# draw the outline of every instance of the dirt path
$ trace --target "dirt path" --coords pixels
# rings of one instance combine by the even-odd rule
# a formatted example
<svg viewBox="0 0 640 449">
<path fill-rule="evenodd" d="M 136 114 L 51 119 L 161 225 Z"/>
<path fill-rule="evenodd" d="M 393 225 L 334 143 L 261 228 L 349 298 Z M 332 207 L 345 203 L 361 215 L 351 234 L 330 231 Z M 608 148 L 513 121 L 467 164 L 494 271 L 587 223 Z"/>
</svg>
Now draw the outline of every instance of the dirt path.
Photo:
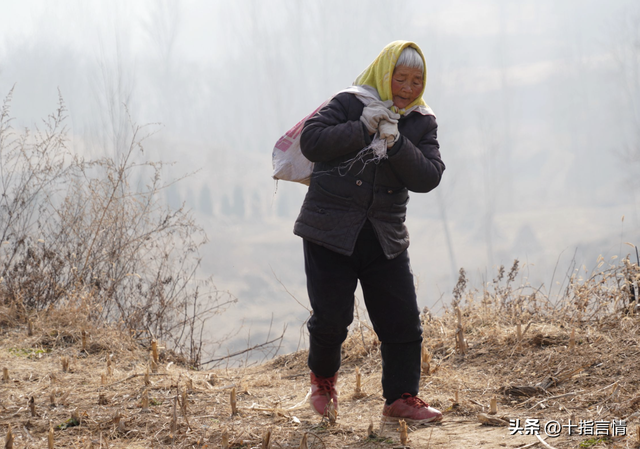
<svg viewBox="0 0 640 449">
<path fill-rule="evenodd" d="M 270 434 L 272 449 L 298 449 L 306 435 L 309 449 L 390 449 L 402 447 L 397 426 L 379 426 L 383 402 L 380 384 L 381 366 L 375 343 L 360 337 L 347 340 L 337 387 L 340 393 L 338 421 L 333 425 L 321 421 L 304 400 L 310 385 L 305 351 L 289 354 L 257 366 L 233 369 L 221 367 L 205 371 L 192 371 L 172 361 L 170 353 L 161 352 L 157 372 L 145 377 L 151 364 L 149 351 L 111 331 L 94 329 L 89 335 L 85 351 L 81 350 L 82 335 L 76 328 L 49 325 L 28 336 L 25 328 L 6 329 L 0 336 L 0 369 L 7 368 L 7 379 L 0 383 L 0 439 L 12 428 L 16 448 L 45 448 L 51 428 L 56 448 L 221 448 L 227 440 L 229 449 L 262 448 L 265 435 Z M 538 418 L 542 424 L 554 419 L 566 426 L 569 421 L 627 419 L 627 437 L 599 438 L 563 435 L 546 440 L 554 449 L 585 448 L 635 448 L 640 402 L 639 343 L 640 317 L 602 330 L 590 330 L 580 345 L 569 350 L 560 329 L 555 336 L 544 337 L 545 345 L 540 347 L 537 336 L 519 351 L 506 344 L 475 343 L 464 358 L 450 351 L 434 362 L 435 368 L 421 379 L 421 397 L 445 413 L 443 423 L 408 430 L 408 448 L 486 449 L 543 447 L 533 435 L 511 435 L 508 426 L 492 427 L 481 425 L 477 419 L 493 398 L 497 399 L 498 415 L 522 420 Z M 505 385 L 533 386 L 553 375 L 554 383 L 529 397 L 504 392 Z M 357 373 L 361 375 L 362 394 L 356 394 Z M 431 350 L 437 355 L 440 347 L 435 339 Z M 231 396 L 236 398 L 236 413 L 231 407 Z"/>
<path fill-rule="evenodd" d="M 434 426 L 415 430 L 409 434 L 409 446 L 415 448 L 442 448 L 457 449 L 480 448 L 486 449 L 501 448 L 518 448 L 537 441 L 536 436 L 511 435 L 506 427 L 492 427 L 479 424 L 476 420 L 451 417 L 442 423 Z M 399 435 L 394 431 L 394 438 L 399 441 Z"/>
</svg>

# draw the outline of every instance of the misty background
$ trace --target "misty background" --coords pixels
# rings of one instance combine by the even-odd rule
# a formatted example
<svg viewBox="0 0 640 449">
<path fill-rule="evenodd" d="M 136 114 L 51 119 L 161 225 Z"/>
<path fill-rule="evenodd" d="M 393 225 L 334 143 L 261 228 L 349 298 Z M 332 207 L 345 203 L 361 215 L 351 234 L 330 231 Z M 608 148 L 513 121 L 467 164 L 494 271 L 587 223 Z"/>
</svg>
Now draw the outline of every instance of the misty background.
<svg viewBox="0 0 640 449">
<path fill-rule="evenodd" d="M 164 191 L 167 206 L 190 208 L 210 240 L 202 251 L 202 277 L 213 274 L 215 285 L 239 298 L 237 304 L 210 322 L 213 338 L 231 335 L 226 351 L 276 335 L 288 324 L 283 352 L 306 346 L 302 324 L 309 317 L 301 242 L 291 231 L 307 187 L 271 179 L 271 151 L 278 138 L 331 95 L 351 84 L 387 43 L 399 39 L 415 41 L 422 48 L 429 69 L 425 100 L 437 114 L 442 157 L 447 167 L 441 185 L 432 193 L 411 195 L 407 221 L 412 241 L 410 250 L 420 306 L 437 312 L 450 301 L 460 266 L 466 269 L 473 289 L 493 280 L 500 265 L 521 261 L 519 281 L 554 297 L 573 268 L 591 271 L 603 256 L 606 264 L 635 251 L 624 242 L 640 244 L 640 12 L 636 1 L 476 0 L 435 1 L 347 0 L 121 1 L 46 0 L 22 2 L 0 0 L 0 96 L 4 98 L 15 85 L 11 107 L 15 128 L 32 127 L 57 108 L 59 94 L 67 105 L 69 145 L 77 154 L 90 158 L 123 153 L 131 142 L 130 121 L 157 124 L 139 159 L 175 162 L 164 170 L 165 182 L 179 180 Z"/>
</svg>

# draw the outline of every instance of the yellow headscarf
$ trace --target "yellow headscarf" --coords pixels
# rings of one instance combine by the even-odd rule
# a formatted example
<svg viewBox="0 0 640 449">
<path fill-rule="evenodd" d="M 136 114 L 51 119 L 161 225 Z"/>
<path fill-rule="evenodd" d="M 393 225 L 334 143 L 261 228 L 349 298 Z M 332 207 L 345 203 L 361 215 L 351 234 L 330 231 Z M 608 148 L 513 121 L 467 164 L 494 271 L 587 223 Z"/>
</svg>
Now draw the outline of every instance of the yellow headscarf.
<svg viewBox="0 0 640 449">
<path fill-rule="evenodd" d="M 420 48 L 414 42 L 400 40 L 389 43 L 371 64 L 354 81 L 353 85 L 365 85 L 370 86 L 376 89 L 382 101 L 392 100 L 391 80 L 397 61 L 400 55 L 405 48 L 410 46 L 417 50 L 423 61 L 424 66 L 423 75 L 423 89 L 416 100 L 410 104 L 405 108 L 400 110 L 394 106 L 391 107 L 392 111 L 403 114 L 408 110 L 415 106 L 421 106 L 428 107 L 422 98 L 426 86 L 427 76 L 427 71 L 425 59 Z"/>
</svg>

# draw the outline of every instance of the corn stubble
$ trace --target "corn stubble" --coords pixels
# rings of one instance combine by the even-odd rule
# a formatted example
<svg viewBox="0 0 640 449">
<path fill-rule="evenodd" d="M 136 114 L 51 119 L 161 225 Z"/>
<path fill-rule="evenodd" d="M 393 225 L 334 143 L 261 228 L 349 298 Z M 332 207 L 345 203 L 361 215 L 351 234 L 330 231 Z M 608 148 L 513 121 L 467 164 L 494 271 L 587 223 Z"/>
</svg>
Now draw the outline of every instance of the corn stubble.
<svg viewBox="0 0 640 449">
<path fill-rule="evenodd" d="M 306 362 L 304 353 L 283 356 L 297 385 L 279 377 L 274 382 L 274 374 L 283 371 L 267 365 L 235 371 L 231 369 L 206 372 L 189 371 L 176 365 L 167 373 L 151 374 L 150 350 L 141 348 L 135 357 L 124 344 L 122 351 L 111 349 L 106 362 L 112 369 L 118 359 L 118 370 L 112 370 L 111 383 L 102 384 L 105 373 L 93 374 L 80 363 L 72 372 L 51 379 L 50 402 L 69 403 L 78 410 L 77 418 L 86 417 L 75 431 L 98 440 L 98 434 L 106 431 L 113 443 L 134 435 L 159 447 L 189 443 L 198 447 L 324 447 L 339 447 L 351 437 L 344 429 L 353 426 L 359 438 L 390 445 L 420 447 L 424 434 L 417 429 L 409 443 L 408 426 L 388 427 L 376 434 L 372 419 L 378 419 L 381 408 L 379 384 L 380 354 L 370 345 L 368 354 L 361 352 L 363 336 L 355 332 L 345 344 L 345 372 L 341 389 L 363 394 L 365 384 L 373 389 L 367 397 L 343 399 L 340 417 L 332 408 L 324 424 L 314 421 L 307 404 L 297 405 L 302 398 L 286 400 L 300 391 L 300 374 L 306 377 Z M 515 304 L 517 289 L 512 288 L 509 301 L 482 293 L 478 301 L 472 292 L 465 292 L 459 305 L 441 316 L 431 315 L 422 322 L 424 330 L 422 394 L 435 407 L 446 411 L 445 420 L 455 420 L 459 414 L 467 421 L 470 416 L 487 426 L 508 427 L 509 418 L 522 412 L 511 407 L 512 400 L 501 399 L 501 385 L 513 386 L 513 379 L 531 378 L 532 386 L 549 378 L 540 394 L 535 387 L 527 405 L 540 414 L 569 400 L 574 404 L 596 402 L 620 411 L 621 416 L 631 415 L 640 403 L 634 396 L 625 397 L 633 377 L 612 378 L 613 386 L 587 387 L 580 385 L 582 372 L 594 369 L 594 352 L 584 345 L 607 345 L 607 351 L 596 353 L 604 357 L 617 348 L 611 345 L 612 332 L 633 332 L 638 325 L 637 318 L 626 316 L 620 320 L 620 309 L 604 313 L 591 329 L 556 313 L 539 321 L 524 301 Z M 504 373 L 490 379 L 494 387 L 482 391 L 471 389 L 477 370 L 487 373 L 488 363 L 505 366 Z M 47 410 L 47 419 L 53 417 L 55 426 L 68 418 L 68 407 L 51 406 Z M 468 344 L 466 355 L 458 354 L 454 337 L 460 326 L 460 315 Z M 104 371 L 105 354 L 87 354 L 87 363 L 96 360 L 97 372 Z M 71 432 L 64 430 L 55 432 L 58 446 L 67 448 Z M 596 309 L 605 310 L 600 302 L 570 313 L 585 315 Z M 563 387 L 575 385 L 585 391 L 564 397 Z M 27 383 L 7 382 L 2 388 L 13 389 L 28 387 Z M 239 395 L 249 398 L 248 406 L 239 413 Z M 59 358 L 55 355 L 41 360 L 59 367 Z M 434 437 L 447 430 L 437 425 L 432 427 Z M 134 376 L 126 373 L 130 366 L 140 367 Z M 100 339 L 100 330 L 91 329 L 92 338 Z M 517 323 L 533 323 L 523 327 L 518 335 Z M 603 367 L 617 365 L 602 359 Z M 293 416 L 300 416 L 299 424 L 292 424 Z M 37 397 L 34 392 L 26 390 L 27 397 Z M 126 419 L 120 410 L 131 410 Z M 536 354 L 551 348 L 543 357 Z M 588 352 L 589 364 L 582 367 Z M 429 370 L 424 369 L 424 362 L 431 364 Z M 373 341 L 366 333 L 364 342 Z M 77 350 L 83 343 L 78 338 Z M 114 418 L 100 420 L 105 415 Z"/>
<path fill-rule="evenodd" d="M 189 228 L 188 239 L 198 234 L 184 215 L 158 215 L 152 193 L 157 192 L 158 183 L 132 203 L 126 164 L 106 160 L 101 167 L 107 178 L 92 178 L 88 185 L 76 185 L 51 163 L 37 167 L 39 179 L 58 180 L 72 188 L 48 217 L 59 216 L 62 230 L 44 216 L 43 240 L 29 252 L 12 241 L 0 251 L 16 251 L 20 265 L 15 275 L 0 282 L 0 299 L 21 335 L 13 347 L 28 345 L 49 350 L 52 355 L 33 361 L 15 357 L 3 368 L 2 407 L 26 408 L 23 413 L 42 429 L 39 436 L 44 439 L 49 418 L 48 448 L 54 448 L 54 427 L 67 420 L 70 402 L 83 425 L 71 430 L 55 431 L 58 447 L 80 447 L 78 438 L 101 439 L 104 432 L 112 444 L 141 440 L 150 447 L 206 442 L 212 447 L 332 447 L 361 444 L 363 436 L 377 442 L 371 419 L 378 419 L 381 408 L 379 341 L 365 323 L 354 328 L 344 345 L 344 372 L 342 389 L 355 395 L 340 402 L 340 417 L 331 409 L 329 425 L 318 423 L 305 404 L 299 405 L 307 385 L 299 380 L 308 374 L 305 353 L 293 353 L 258 367 L 219 369 L 208 372 L 189 371 L 183 366 L 199 366 L 198 328 L 187 323 L 203 323 L 181 311 L 198 309 L 197 295 L 172 296 L 171 291 L 188 291 L 188 269 L 173 271 L 164 253 L 169 237 Z M 640 270 L 637 263 L 627 257 L 615 263 L 599 258 L 596 270 L 573 269 L 552 289 L 528 284 L 518 260 L 510 268 L 500 267 L 495 278 L 474 289 L 470 287 L 462 269 L 450 304 L 437 314 L 425 311 L 422 318 L 423 330 L 421 395 L 434 406 L 446 412 L 445 420 L 470 417 L 506 427 L 510 417 L 530 414 L 555 419 L 559 410 L 570 409 L 577 419 L 588 419 L 594 403 L 603 412 L 635 422 L 638 418 L 638 356 L 626 349 L 636 339 L 640 320 L 637 307 Z M 171 347 L 187 361 L 159 374 L 158 340 L 163 342 L 163 356 Z M 62 154 L 62 109 L 47 131 Z M 403 429 L 392 430 L 383 444 L 408 444 L 406 422 Z M 155 316 L 154 301 L 166 294 L 168 316 Z M 47 160 L 42 148 L 21 146 L 15 146 L 33 156 L 28 160 Z M 161 252 L 147 246 L 141 233 L 129 226 L 137 221 Z M 70 364 L 68 347 L 86 354 L 86 362 Z M 13 214 L 30 214 L 22 205 L 21 199 L 10 198 Z M 7 136 L 7 114 L 0 113 L 0 137 Z M 24 447 L 19 430 L 10 432 L 12 445 Z M 248 405 L 238 414 L 237 384 Z M 20 164 L 20 151 L 0 153 L 0 159 L 11 157 Z M 488 386 L 481 390 L 469 387 L 478 383 L 479 373 Z M 138 244 L 145 252 L 144 260 L 130 250 Z M 155 254 L 157 266 L 145 265 L 146 257 Z M 17 236 L 29 237 L 25 229 L 11 229 Z M 73 166 L 76 175 L 89 168 L 85 165 Z M 0 234 L 7 223 L 0 210 Z M 190 377 L 178 389 L 180 373 Z M 81 213 L 73 213 L 77 204 L 88 205 Z M 445 427 L 433 426 L 434 434 L 447 432 Z M 417 446 L 421 434 L 417 431 L 411 434 Z M 143 380 L 129 380 L 130 371 Z M 0 256 L 0 270 L 6 269 L 5 260 Z M 33 398 L 50 396 L 36 405 Z M 182 267 L 192 267 L 186 259 Z"/>
<path fill-rule="evenodd" d="M 358 366 L 356 366 L 355 369 L 355 384 L 354 391 L 353 396 L 352 394 L 353 399 L 360 399 L 366 397 L 367 395 L 362 386 L 362 376 L 360 370 Z"/>
<path fill-rule="evenodd" d="M 206 321 L 235 299 L 232 295 L 216 290 L 211 277 L 195 280 L 199 260 L 198 249 L 207 241 L 204 232 L 187 210 L 166 208 L 165 192 L 168 182 L 163 179 L 164 163 L 141 160 L 147 138 L 153 134 L 152 126 L 139 126 L 130 119 L 121 132 L 129 138 L 102 149 L 106 156 L 91 160 L 79 157 L 68 145 L 67 111 L 63 99 L 59 97 L 58 108 L 34 130 L 13 128 L 10 110 L 13 94 L 12 88 L 2 102 L 0 109 L 0 161 L 4 182 L 0 183 L 0 274 L 0 297 L 10 314 L 0 320 L 16 321 L 26 327 L 29 338 L 34 335 L 39 312 L 54 313 L 60 308 L 76 311 L 75 333 L 83 340 L 80 350 L 84 353 L 94 349 L 88 340 L 88 330 L 97 325 L 111 325 L 148 345 L 149 339 L 165 341 L 193 366 L 200 365 L 203 346 L 202 334 Z"/>
<path fill-rule="evenodd" d="M 230 395 L 231 416 L 237 415 L 238 411 L 237 408 L 236 389 L 234 386 L 231 390 Z"/>
<path fill-rule="evenodd" d="M 5 449 L 13 449 L 14 437 L 12 431 L 11 426 L 9 426 L 7 432 L 5 439 Z"/>
<path fill-rule="evenodd" d="M 407 446 L 408 440 L 408 430 L 407 425 L 404 419 L 403 419 L 399 421 L 400 431 L 400 442 L 402 446 Z"/>
<path fill-rule="evenodd" d="M 151 343 L 151 370 L 153 373 L 157 373 L 159 361 L 158 346 L 157 342 L 158 341 L 154 340 Z"/>
</svg>

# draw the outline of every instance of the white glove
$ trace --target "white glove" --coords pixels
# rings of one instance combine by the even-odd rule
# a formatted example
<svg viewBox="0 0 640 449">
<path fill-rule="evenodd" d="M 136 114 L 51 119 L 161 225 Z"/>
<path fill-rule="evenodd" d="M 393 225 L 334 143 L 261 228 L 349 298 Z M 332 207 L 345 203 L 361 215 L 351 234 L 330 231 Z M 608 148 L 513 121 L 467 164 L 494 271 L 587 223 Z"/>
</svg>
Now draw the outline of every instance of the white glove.
<svg viewBox="0 0 640 449">
<path fill-rule="evenodd" d="M 374 134 L 378 129 L 379 123 L 383 118 L 391 123 L 396 123 L 400 117 L 400 115 L 393 112 L 388 108 L 393 105 L 393 100 L 389 100 L 384 102 L 378 101 L 373 101 L 363 109 L 360 119 L 365 125 L 370 134 Z"/>
<path fill-rule="evenodd" d="M 380 138 L 387 141 L 387 148 L 389 148 L 395 144 L 399 137 L 399 134 L 397 124 L 397 120 L 391 122 L 385 119 L 381 119 L 379 123 L 378 130 L 379 130 Z"/>
</svg>

